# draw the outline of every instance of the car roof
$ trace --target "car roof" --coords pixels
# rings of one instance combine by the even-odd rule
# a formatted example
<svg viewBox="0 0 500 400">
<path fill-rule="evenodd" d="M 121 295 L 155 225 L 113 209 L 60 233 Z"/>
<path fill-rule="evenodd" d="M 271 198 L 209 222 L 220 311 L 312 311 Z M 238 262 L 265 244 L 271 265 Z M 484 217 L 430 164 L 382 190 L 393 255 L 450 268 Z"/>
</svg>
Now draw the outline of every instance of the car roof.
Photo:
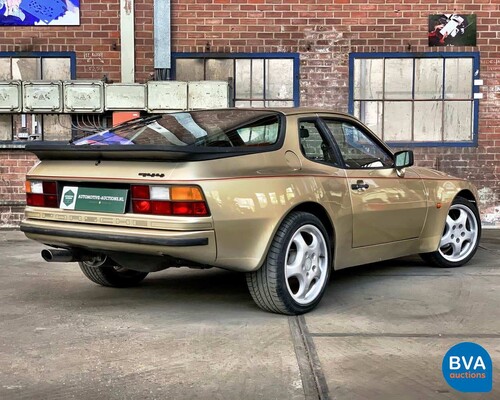
<svg viewBox="0 0 500 400">
<path fill-rule="evenodd" d="M 299 115 L 303 114 L 307 115 L 312 114 L 330 114 L 338 116 L 349 117 L 353 118 L 350 114 L 343 112 L 336 111 L 331 109 L 316 107 L 285 107 L 251 108 L 244 107 L 246 108 L 233 107 L 233 108 L 218 109 L 214 109 L 196 110 L 197 111 L 219 111 L 223 110 L 242 111 L 257 111 L 278 112 L 285 115 Z"/>
</svg>

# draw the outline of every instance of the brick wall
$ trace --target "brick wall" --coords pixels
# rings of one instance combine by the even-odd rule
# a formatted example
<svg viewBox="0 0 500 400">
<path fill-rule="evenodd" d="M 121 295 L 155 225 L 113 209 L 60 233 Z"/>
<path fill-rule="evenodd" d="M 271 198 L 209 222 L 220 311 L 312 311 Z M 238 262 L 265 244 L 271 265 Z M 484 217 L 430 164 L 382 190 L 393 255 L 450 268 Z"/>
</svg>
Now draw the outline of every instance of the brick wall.
<svg viewBox="0 0 500 400">
<path fill-rule="evenodd" d="M 458 13 L 477 14 L 477 48 L 449 48 L 450 51 L 480 51 L 484 98 L 480 105 L 479 144 L 478 148 L 417 148 L 416 153 L 417 164 L 432 167 L 472 180 L 480 189 L 483 208 L 500 204 L 500 127 L 498 123 L 500 108 L 500 13 L 497 0 L 343 0 L 172 0 L 172 38 L 173 52 L 299 52 L 301 61 L 300 84 L 301 105 L 323 106 L 346 111 L 348 100 L 348 52 L 417 52 L 430 51 L 427 42 L 428 15 L 454 11 Z M 81 27 L 44 27 L 40 28 L 0 27 L 0 51 L 75 51 L 77 56 L 77 79 L 101 79 L 105 74 L 113 81 L 120 81 L 120 66 L 119 1 L 86 0 L 81 2 Z M 18 220 L 19 205 L 12 214 L 13 202 L 21 201 L 22 182 L 21 175 L 34 161 L 32 157 L 16 150 L 0 152 L 1 175 L 0 224 L 11 224 Z M 135 0 L 136 42 L 136 81 L 143 82 L 153 77 L 153 1 Z M 441 47 L 435 51 L 447 50 Z"/>
<path fill-rule="evenodd" d="M 500 204 L 500 127 L 498 120 L 500 109 L 500 13 L 497 0 L 293 0 L 286 1 L 258 0 L 232 0 L 196 1 L 173 0 L 173 47 L 176 52 L 299 52 L 301 61 L 300 86 L 301 104 L 307 106 L 324 106 L 347 112 L 348 98 L 348 52 L 415 52 L 444 51 L 480 51 L 484 99 L 480 102 L 479 143 L 478 148 L 416 148 L 415 152 L 417 164 L 437 168 L 457 176 L 469 179 L 477 185 L 480 191 L 483 209 Z M 428 14 L 446 13 L 477 14 L 477 47 L 427 47 Z"/>
<path fill-rule="evenodd" d="M 120 1 L 85 0 L 80 2 L 80 26 L 56 27 L 22 27 L 16 26 L 8 27 L 0 27 L 0 51 L 19 52 L 53 52 L 72 51 L 76 52 L 77 62 L 77 79 L 101 79 L 105 74 L 111 81 L 120 82 Z M 135 0 L 136 42 L 136 80 L 143 82 L 150 78 L 153 71 L 153 24 L 152 20 L 153 12 L 153 2 L 145 0 Z"/>
<path fill-rule="evenodd" d="M 36 161 L 36 157 L 30 154 L 20 150 L 12 150 L 8 151 L 0 151 L 0 228 L 17 226 L 22 218 L 24 212 L 25 198 L 24 185 L 26 172 L 33 166 Z"/>
</svg>

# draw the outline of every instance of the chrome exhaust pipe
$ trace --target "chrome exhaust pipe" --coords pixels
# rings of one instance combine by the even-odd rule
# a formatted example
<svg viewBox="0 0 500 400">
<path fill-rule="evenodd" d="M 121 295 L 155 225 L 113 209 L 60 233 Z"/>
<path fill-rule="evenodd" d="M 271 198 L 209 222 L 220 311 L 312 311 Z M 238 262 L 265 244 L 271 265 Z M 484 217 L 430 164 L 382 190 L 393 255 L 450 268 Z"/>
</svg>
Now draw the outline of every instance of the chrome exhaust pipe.
<svg viewBox="0 0 500 400">
<path fill-rule="evenodd" d="M 89 261 L 93 259 L 93 255 L 90 253 L 78 253 L 68 250 L 45 249 L 41 251 L 41 255 L 44 260 L 48 262 L 70 262 Z"/>
</svg>

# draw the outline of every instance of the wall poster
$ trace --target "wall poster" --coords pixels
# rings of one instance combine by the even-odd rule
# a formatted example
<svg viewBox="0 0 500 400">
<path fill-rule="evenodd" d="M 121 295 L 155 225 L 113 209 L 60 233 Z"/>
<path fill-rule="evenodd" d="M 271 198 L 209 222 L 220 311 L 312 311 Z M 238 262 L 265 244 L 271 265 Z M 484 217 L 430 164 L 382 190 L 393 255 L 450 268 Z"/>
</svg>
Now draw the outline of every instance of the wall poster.
<svg viewBox="0 0 500 400">
<path fill-rule="evenodd" d="M 470 14 L 466 15 L 462 14 L 440 14 L 438 15 L 429 15 L 429 21 L 428 38 L 429 46 L 476 46 L 477 27 L 475 14 Z"/>
<path fill-rule="evenodd" d="M 80 0 L 0 0 L 0 26 L 38 26 L 57 25 L 61 26 L 80 25 Z"/>
</svg>

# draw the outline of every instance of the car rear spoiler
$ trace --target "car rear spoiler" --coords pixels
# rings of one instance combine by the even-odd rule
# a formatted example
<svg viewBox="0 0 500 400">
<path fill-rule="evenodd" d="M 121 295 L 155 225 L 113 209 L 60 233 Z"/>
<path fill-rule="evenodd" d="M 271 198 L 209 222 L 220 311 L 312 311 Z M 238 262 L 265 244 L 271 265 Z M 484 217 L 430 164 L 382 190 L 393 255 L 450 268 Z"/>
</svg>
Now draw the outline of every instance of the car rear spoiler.
<svg viewBox="0 0 500 400">
<path fill-rule="evenodd" d="M 273 148 L 259 147 L 240 148 L 222 147 L 197 147 L 193 146 L 179 147 L 151 145 L 107 145 L 77 146 L 65 143 L 36 142 L 26 144 L 25 150 L 34 154 L 41 160 L 138 160 L 161 161 L 197 161 L 223 158 L 246 154 L 251 154 L 266 151 L 274 150 Z"/>
</svg>

